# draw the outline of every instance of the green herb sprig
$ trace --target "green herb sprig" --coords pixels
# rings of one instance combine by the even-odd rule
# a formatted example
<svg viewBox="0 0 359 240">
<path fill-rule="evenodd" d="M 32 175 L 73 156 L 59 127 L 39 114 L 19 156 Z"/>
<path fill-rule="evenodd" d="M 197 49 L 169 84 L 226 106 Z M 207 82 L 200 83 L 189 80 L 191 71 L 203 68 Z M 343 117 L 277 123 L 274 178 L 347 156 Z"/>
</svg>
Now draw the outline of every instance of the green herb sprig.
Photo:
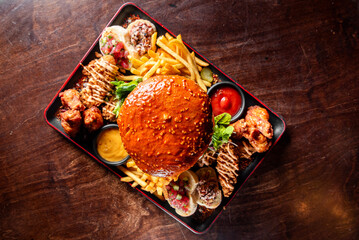
<svg viewBox="0 0 359 240">
<path fill-rule="evenodd" d="M 234 126 L 228 126 L 230 123 L 231 119 L 231 115 L 227 113 L 222 113 L 214 118 L 215 121 L 214 132 L 212 136 L 212 142 L 213 146 L 217 151 L 224 143 L 228 142 L 228 141 L 234 130 Z"/>
</svg>

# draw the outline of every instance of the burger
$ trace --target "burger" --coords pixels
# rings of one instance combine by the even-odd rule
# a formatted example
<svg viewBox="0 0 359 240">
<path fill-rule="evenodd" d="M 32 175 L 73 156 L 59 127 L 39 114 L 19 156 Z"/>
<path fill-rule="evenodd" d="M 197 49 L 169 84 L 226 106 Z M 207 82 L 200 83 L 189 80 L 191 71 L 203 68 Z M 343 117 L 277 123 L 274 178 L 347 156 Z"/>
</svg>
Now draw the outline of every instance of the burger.
<svg viewBox="0 0 359 240">
<path fill-rule="evenodd" d="M 164 177 L 176 177 L 193 166 L 208 147 L 211 140 L 213 129 L 213 119 L 208 96 L 195 82 L 182 76 L 164 75 L 160 75 L 148 79 L 137 86 L 128 96 L 121 107 L 117 121 L 119 128 L 120 134 L 126 150 L 133 159 L 138 167 L 144 172 L 153 176 Z"/>
</svg>

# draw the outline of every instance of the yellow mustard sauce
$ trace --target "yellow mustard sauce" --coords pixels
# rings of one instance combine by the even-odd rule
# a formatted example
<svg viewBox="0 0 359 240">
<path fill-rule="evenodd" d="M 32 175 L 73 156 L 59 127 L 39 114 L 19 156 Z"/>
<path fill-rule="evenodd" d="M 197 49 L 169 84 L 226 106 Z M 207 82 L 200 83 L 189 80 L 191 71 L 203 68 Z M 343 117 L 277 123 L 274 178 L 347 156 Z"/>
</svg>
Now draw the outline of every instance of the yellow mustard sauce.
<svg viewBox="0 0 359 240">
<path fill-rule="evenodd" d="M 103 131 L 98 138 L 97 143 L 97 150 L 100 156 L 106 160 L 112 162 L 120 161 L 121 160 L 125 158 L 128 154 L 125 149 L 123 145 L 119 131 L 117 128 L 110 128 Z"/>
</svg>

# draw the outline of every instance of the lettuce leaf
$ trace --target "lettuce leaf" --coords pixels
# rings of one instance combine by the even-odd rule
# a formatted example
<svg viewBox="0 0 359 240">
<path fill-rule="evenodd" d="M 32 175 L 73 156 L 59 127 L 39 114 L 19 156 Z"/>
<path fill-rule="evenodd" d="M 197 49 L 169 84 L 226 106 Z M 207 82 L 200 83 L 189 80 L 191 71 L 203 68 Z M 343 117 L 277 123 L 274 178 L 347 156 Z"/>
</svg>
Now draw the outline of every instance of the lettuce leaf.
<svg viewBox="0 0 359 240">
<path fill-rule="evenodd" d="M 118 81 L 113 81 L 110 83 L 116 86 L 115 91 L 114 93 L 115 97 L 114 99 L 119 100 L 116 105 L 115 109 L 113 111 L 117 118 L 118 116 L 119 110 L 129 93 L 133 91 L 136 86 L 142 81 L 142 78 L 138 78 L 137 80 L 134 80 L 130 82 Z"/>
</svg>

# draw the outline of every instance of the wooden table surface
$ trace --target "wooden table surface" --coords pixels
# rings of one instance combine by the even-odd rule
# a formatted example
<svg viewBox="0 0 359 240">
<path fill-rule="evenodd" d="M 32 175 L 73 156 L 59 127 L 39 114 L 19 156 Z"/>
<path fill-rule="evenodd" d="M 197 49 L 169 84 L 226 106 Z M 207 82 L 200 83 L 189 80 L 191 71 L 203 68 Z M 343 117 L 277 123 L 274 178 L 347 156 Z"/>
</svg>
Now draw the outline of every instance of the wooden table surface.
<svg viewBox="0 0 359 240">
<path fill-rule="evenodd" d="M 43 114 L 46 107 L 90 46 L 123 2 L 119 1 L 46 1 L 0 1 L 0 87 L 0 239 L 359 239 L 359 78 L 359 1 L 351 0 L 306 0 L 182 1 L 162 1 L 134 2 L 176 34 L 181 33 L 185 40 L 261 100 L 285 118 L 288 126 L 285 134 L 208 232 L 203 235 L 195 235 L 96 162 L 46 124 Z"/>
</svg>

